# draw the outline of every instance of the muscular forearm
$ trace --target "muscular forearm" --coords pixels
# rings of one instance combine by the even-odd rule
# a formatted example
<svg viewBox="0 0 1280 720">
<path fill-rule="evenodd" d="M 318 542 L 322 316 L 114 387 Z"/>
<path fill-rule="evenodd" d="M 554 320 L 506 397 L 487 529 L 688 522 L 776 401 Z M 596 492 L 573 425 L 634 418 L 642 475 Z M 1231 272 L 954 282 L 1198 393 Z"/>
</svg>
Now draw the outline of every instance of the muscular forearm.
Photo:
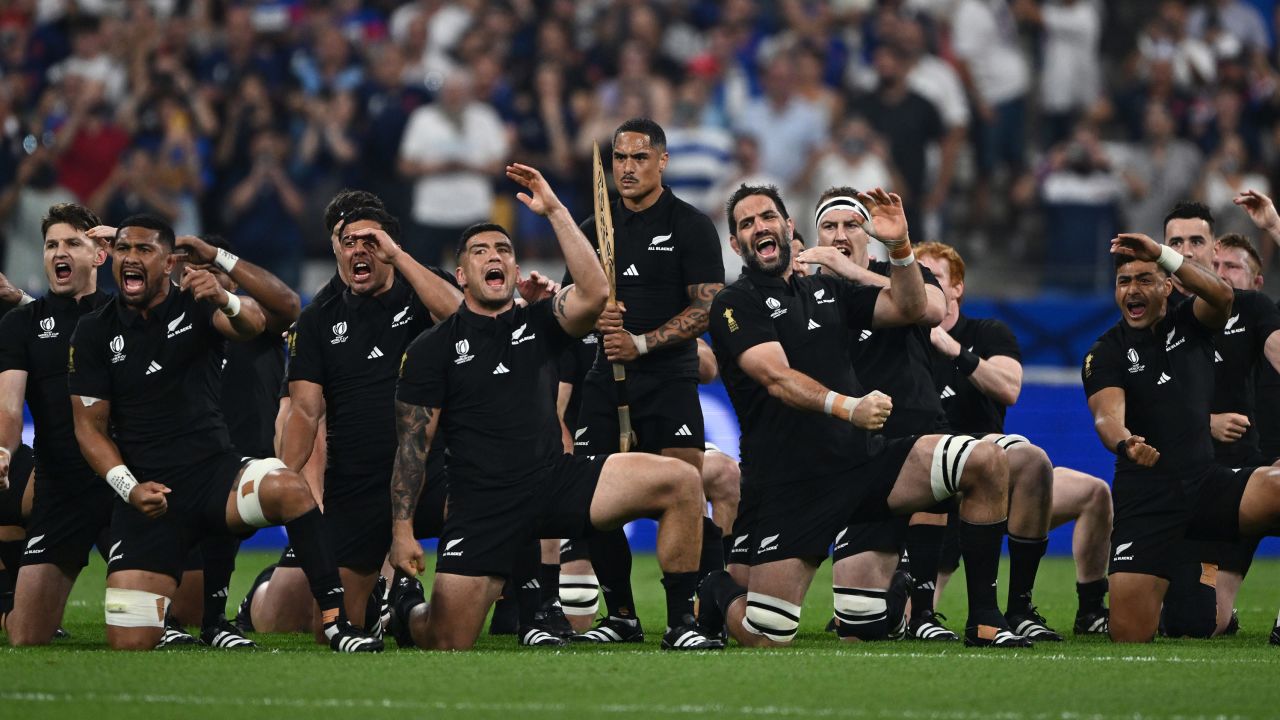
<svg viewBox="0 0 1280 720">
<path fill-rule="evenodd" d="M 108 435 L 105 423 L 97 422 L 90 418 L 75 417 L 75 434 L 82 455 L 88 464 L 99 477 L 105 477 L 110 469 L 125 463 L 118 448 Z"/>
<path fill-rule="evenodd" d="M 1232 289 L 1228 283 L 1208 268 L 1193 261 L 1184 261 L 1175 273 L 1176 278 L 1189 295 L 1193 295 L 1215 308 L 1227 312 L 1233 303 L 1234 297 Z"/>
<path fill-rule="evenodd" d="M 1113 452 L 1119 443 L 1129 438 L 1132 434 L 1119 419 L 1109 416 L 1103 416 L 1095 419 L 1095 429 L 1104 447 Z"/>
<path fill-rule="evenodd" d="M 13 453 L 21 443 L 22 425 L 22 415 L 20 408 L 16 414 L 11 411 L 0 411 L 0 447 Z"/>
<path fill-rule="evenodd" d="M 267 321 L 268 330 L 282 330 L 298 319 L 301 310 L 300 297 L 290 287 L 274 275 L 246 260 L 238 259 L 229 275 L 250 297 L 254 298 L 268 316 Z"/>
<path fill-rule="evenodd" d="M 707 310 L 691 306 L 657 329 L 644 334 L 646 344 L 649 351 L 683 342 L 693 340 L 706 332 L 709 322 L 709 314 Z"/>
<path fill-rule="evenodd" d="M 433 409 L 396 401 L 398 444 L 390 487 L 393 525 L 396 533 L 407 531 L 411 534 L 416 507 L 426 478 L 425 466 L 434 427 Z"/>
<path fill-rule="evenodd" d="M 422 303 L 438 321 L 451 316 L 457 309 L 462 301 L 462 295 L 456 288 L 419 263 L 406 252 L 400 251 L 392 260 L 392 264 L 410 284 Z"/>
<path fill-rule="evenodd" d="M 599 259 L 591 245 L 574 221 L 568 210 L 562 206 L 546 214 L 559 243 L 569 272 L 579 293 L 583 293 L 585 297 L 608 297 L 608 280 Z"/>
<path fill-rule="evenodd" d="M 770 395 L 778 399 L 788 406 L 801 410 L 818 413 L 825 413 L 825 402 L 830 389 L 805 374 L 788 367 L 769 383 L 767 389 Z"/>
<path fill-rule="evenodd" d="M 283 427 L 280 451 L 282 460 L 291 471 L 300 472 L 310 458 L 319 424 L 318 418 L 305 415 L 292 407 Z"/>
<path fill-rule="evenodd" d="M 996 402 L 1006 407 L 1014 405 L 1020 394 L 1022 377 L 1020 366 L 1017 370 L 1003 367 L 984 359 L 979 361 L 977 368 L 969 377 L 971 381 L 979 391 Z"/>
<path fill-rule="evenodd" d="M 928 305 L 928 298 L 926 294 L 922 273 L 915 262 L 905 266 L 891 265 L 890 284 L 889 292 L 893 303 L 902 317 L 911 318 L 913 322 L 918 322 L 924 315 Z"/>
</svg>

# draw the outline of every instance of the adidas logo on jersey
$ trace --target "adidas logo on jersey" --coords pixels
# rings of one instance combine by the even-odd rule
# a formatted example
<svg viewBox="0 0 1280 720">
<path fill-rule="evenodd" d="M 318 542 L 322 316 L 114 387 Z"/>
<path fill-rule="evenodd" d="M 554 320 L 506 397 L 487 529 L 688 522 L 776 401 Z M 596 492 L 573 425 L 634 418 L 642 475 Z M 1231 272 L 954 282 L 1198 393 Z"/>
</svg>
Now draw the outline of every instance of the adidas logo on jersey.
<svg viewBox="0 0 1280 720">
<path fill-rule="evenodd" d="M 150 375 L 159 371 L 163 368 L 156 361 L 151 361 L 145 373 L 146 375 Z"/>
<path fill-rule="evenodd" d="M 1219 352 L 1215 350 L 1214 357 L 1214 362 L 1218 363 L 1225 362 Z"/>
<path fill-rule="evenodd" d="M 809 319 L 807 329 L 810 330 L 818 329 L 822 327 L 821 325 L 817 323 L 812 319 Z"/>
<path fill-rule="evenodd" d="M 940 399 L 947 399 L 955 396 L 956 392 L 948 385 L 943 388 L 940 394 Z"/>
<path fill-rule="evenodd" d="M 1162 385 L 1171 380 L 1170 376 L 1162 372 L 1159 377 L 1157 381 L 1157 385 Z"/>
<path fill-rule="evenodd" d="M 509 369 L 505 367 L 505 365 L 500 362 L 494 370 L 492 374 L 496 375 L 505 374 L 509 373 Z"/>
<path fill-rule="evenodd" d="M 367 355 L 367 359 L 375 359 L 383 357 L 384 353 L 376 346 L 374 346 L 370 353 Z"/>
<path fill-rule="evenodd" d="M 680 427 L 675 433 L 676 436 L 682 436 L 680 437 L 688 436 L 692 436 L 691 432 L 686 423 Z"/>
<path fill-rule="evenodd" d="M 860 332 L 859 337 L 859 342 L 864 342 L 873 336 L 873 331 L 864 329 Z"/>
<path fill-rule="evenodd" d="M 624 276 L 637 277 L 639 276 L 639 272 L 634 264 L 631 264 L 623 273 Z"/>
</svg>

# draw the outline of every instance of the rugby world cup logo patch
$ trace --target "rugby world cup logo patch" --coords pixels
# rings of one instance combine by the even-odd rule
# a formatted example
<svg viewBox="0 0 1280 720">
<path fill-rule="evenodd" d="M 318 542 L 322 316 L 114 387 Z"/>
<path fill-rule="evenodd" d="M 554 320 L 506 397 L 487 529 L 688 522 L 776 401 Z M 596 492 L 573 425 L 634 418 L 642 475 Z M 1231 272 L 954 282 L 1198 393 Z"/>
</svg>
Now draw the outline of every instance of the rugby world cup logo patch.
<svg viewBox="0 0 1280 720">
<path fill-rule="evenodd" d="M 39 322 L 39 326 L 42 331 L 37 337 L 41 339 L 49 339 L 58 337 L 58 333 L 54 332 L 56 325 L 55 319 L 52 317 L 48 317 L 43 319 Z"/>
<path fill-rule="evenodd" d="M 123 352 L 125 346 L 125 342 L 122 335 L 116 335 L 109 343 L 109 348 L 113 354 L 111 361 L 113 364 L 124 360 L 125 356 Z"/>
<path fill-rule="evenodd" d="M 334 336 L 330 344 L 338 344 L 346 342 L 348 338 L 347 336 L 348 324 L 344 321 L 340 321 L 331 328 Z"/>
<path fill-rule="evenodd" d="M 781 307 L 781 302 L 777 299 L 769 296 L 765 301 L 766 306 L 771 312 L 771 318 L 775 319 L 785 314 L 787 310 Z"/>
<path fill-rule="evenodd" d="M 465 339 L 455 342 L 455 349 L 459 357 L 455 359 L 455 364 L 459 365 L 468 362 L 474 358 L 474 356 L 469 354 L 469 341 Z"/>
</svg>

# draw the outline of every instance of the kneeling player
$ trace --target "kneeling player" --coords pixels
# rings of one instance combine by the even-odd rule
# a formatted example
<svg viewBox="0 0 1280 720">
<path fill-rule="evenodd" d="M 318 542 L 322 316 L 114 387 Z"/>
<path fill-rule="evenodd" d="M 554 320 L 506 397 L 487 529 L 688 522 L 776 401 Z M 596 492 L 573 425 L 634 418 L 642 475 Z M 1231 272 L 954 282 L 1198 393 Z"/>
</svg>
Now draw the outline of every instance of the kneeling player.
<svg viewBox="0 0 1280 720">
<path fill-rule="evenodd" d="M 243 340 L 260 334 L 266 320 L 256 303 L 226 292 L 209 272 L 187 269 L 178 288 L 168 281 L 175 262 L 173 229 L 159 218 L 139 214 L 121 224 L 113 244 L 113 271 L 121 293 L 117 299 L 81 319 L 72 341 L 68 370 L 76 437 L 85 460 L 125 501 L 114 503 L 105 605 L 108 643 L 116 649 L 151 649 L 162 636 L 165 615 L 190 546 L 205 536 L 246 533 L 254 528 L 284 524 L 298 553 L 324 617 L 325 632 L 334 650 L 345 652 L 380 651 L 382 642 L 354 631 L 343 614 L 342 589 L 332 554 L 322 534 L 322 517 L 305 483 L 275 459 L 244 459 L 232 450 L 216 392 L 225 339 Z M 219 266 L 245 261 L 220 253 Z"/>
<path fill-rule="evenodd" d="M 889 287 L 858 286 L 833 276 L 798 277 L 793 273 L 790 256 L 792 223 L 775 188 L 743 186 L 728 201 L 732 245 L 747 264 L 742 277 L 718 296 L 713 306 L 711 332 L 719 363 L 743 431 L 741 447 L 754 518 L 748 537 L 753 544 L 748 588 L 736 585 L 727 573 L 713 573 L 699 589 L 708 631 L 722 623 L 745 646 L 789 645 L 798 631 L 800 606 L 813 575 L 839 530 L 851 522 L 871 521 L 922 510 L 959 493 L 971 606 L 965 642 L 975 645 L 1025 648 L 1030 643 L 1010 631 L 996 604 L 995 583 L 1008 499 L 1008 466 L 999 448 L 967 436 L 929 435 L 888 440 L 865 431 L 881 429 L 893 406 L 887 397 L 873 391 L 862 398 L 849 353 L 851 333 L 877 328 L 909 326 L 921 321 L 927 306 L 924 282 L 911 249 L 900 198 L 880 190 L 858 196 L 871 207 L 867 229 L 892 248 Z M 837 597 L 837 613 L 847 617 L 883 621 L 888 608 L 883 591 L 850 591 Z"/>
<path fill-rule="evenodd" d="M 449 454 L 449 511 L 441 537 L 430 607 L 421 603 L 421 587 L 407 577 L 393 589 L 393 626 L 406 626 L 417 645 L 432 649 L 466 649 L 473 645 L 519 549 L 532 538 L 581 537 L 593 530 L 617 528 L 632 518 L 658 517 L 658 558 L 667 594 L 668 628 L 661 645 L 667 649 L 715 649 L 723 645 L 698 631 L 691 616 L 701 535 L 702 497 L 697 469 L 676 459 L 637 454 L 592 458 L 564 455 L 555 406 L 556 363 L 563 349 L 592 328 L 608 297 L 608 284 L 594 251 L 540 174 L 525 165 L 511 165 L 506 175 L 530 191 L 517 196 L 533 211 L 550 219 L 575 282 L 552 298 L 519 308 L 513 301 L 517 271 L 512 243 L 500 225 L 477 225 L 464 232 L 458 248 L 458 279 L 464 290 L 464 303 L 456 314 L 416 340 L 405 355 L 397 398 L 397 422 L 400 439 L 392 481 L 393 565 L 412 575 L 422 571 L 422 548 L 412 536 L 413 510 L 423 483 L 424 460 L 432 438 L 442 428 Z"/>
<path fill-rule="evenodd" d="M 1206 268 L 1140 234 L 1122 234 L 1113 240 L 1111 251 L 1116 258 L 1115 299 L 1123 319 L 1097 341 L 1085 359 L 1082 373 L 1095 428 L 1104 445 L 1118 454 L 1113 492 L 1115 511 L 1110 574 L 1111 607 L 1110 634 L 1115 642 L 1148 642 L 1155 636 L 1169 580 L 1183 554 L 1179 551 L 1189 540 L 1232 540 L 1274 533 L 1280 525 L 1280 470 L 1265 468 L 1233 470 L 1216 465 L 1208 420 L 1213 391 L 1214 369 L 1213 334 L 1224 327 L 1231 314 L 1234 299 L 1231 287 Z M 1172 276 L 1195 298 L 1169 309 L 1168 298 L 1173 289 Z"/>
</svg>

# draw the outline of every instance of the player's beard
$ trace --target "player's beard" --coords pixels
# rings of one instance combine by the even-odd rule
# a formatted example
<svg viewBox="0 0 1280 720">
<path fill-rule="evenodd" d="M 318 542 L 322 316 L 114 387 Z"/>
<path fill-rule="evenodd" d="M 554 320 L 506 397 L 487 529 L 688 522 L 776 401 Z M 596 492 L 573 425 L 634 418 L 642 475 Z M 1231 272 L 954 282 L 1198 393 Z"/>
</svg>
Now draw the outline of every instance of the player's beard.
<svg viewBox="0 0 1280 720">
<path fill-rule="evenodd" d="M 744 254 L 744 261 L 749 268 L 762 274 L 775 277 L 783 275 L 791 265 L 792 252 L 790 235 L 784 230 L 781 237 L 777 241 L 778 252 L 773 260 L 773 264 L 766 266 L 760 259 L 753 248 Z"/>
</svg>

